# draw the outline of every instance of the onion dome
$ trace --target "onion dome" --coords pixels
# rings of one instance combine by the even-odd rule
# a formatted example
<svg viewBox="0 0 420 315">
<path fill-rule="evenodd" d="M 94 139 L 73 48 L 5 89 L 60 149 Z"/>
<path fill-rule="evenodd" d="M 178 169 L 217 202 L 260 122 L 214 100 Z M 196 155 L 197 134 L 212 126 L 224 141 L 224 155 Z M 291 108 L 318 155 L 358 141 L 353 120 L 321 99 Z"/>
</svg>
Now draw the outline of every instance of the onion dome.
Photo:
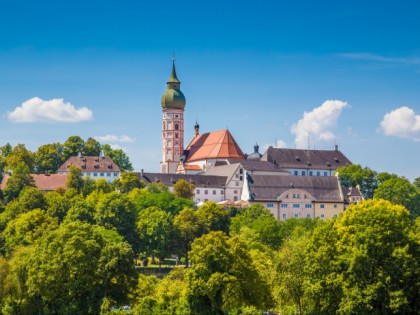
<svg viewBox="0 0 420 315">
<path fill-rule="evenodd" d="M 181 83 L 178 79 L 176 74 L 175 63 L 174 64 L 175 59 L 173 57 L 172 71 L 168 82 L 167 83 L 167 89 L 164 93 L 161 100 L 162 109 L 179 109 L 184 110 L 186 102 L 185 96 L 180 89 L 180 83 Z"/>
<path fill-rule="evenodd" d="M 254 152 L 252 154 L 248 155 L 247 160 L 252 160 L 256 161 L 260 160 L 260 159 L 262 156 L 263 155 L 259 153 L 259 145 L 256 143 L 254 146 Z"/>
</svg>

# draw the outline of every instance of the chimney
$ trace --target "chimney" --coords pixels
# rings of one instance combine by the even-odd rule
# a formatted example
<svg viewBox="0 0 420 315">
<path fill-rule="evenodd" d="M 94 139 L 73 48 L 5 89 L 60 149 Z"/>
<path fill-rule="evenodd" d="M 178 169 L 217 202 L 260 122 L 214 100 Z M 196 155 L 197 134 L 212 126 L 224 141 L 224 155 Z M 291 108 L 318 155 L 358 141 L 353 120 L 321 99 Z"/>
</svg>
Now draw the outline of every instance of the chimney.
<svg viewBox="0 0 420 315">
<path fill-rule="evenodd" d="M 338 151 L 338 145 L 336 143 L 335 147 L 335 151 Z"/>
<path fill-rule="evenodd" d="M 142 169 L 141 168 L 140 173 L 141 178 L 143 178 L 143 174 L 144 170 Z"/>
</svg>

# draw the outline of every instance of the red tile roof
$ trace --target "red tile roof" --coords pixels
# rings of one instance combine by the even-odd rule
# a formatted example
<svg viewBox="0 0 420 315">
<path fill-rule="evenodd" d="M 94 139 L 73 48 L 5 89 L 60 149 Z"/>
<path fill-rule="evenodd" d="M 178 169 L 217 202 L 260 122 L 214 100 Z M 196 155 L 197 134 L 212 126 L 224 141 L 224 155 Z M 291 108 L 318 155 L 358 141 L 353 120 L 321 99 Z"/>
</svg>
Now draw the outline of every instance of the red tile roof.
<svg viewBox="0 0 420 315">
<path fill-rule="evenodd" d="M 198 165 L 185 165 L 184 168 L 185 170 L 198 171 L 202 171 L 202 168 Z"/>
<path fill-rule="evenodd" d="M 57 189 L 58 188 L 66 188 L 65 184 L 67 179 L 68 174 L 52 174 L 48 175 L 40 174 L 31 174 L 31 175 L 35 182 L 35 184 L 38 189 L 42 191 L 53 191 Z M 5 175 L 0 187 L 2 190 L 6 188 L 7 182 L 8 181 L 10 177 L 9 175 Z"/>
<path fill-rule="evenodd" d="M 200 160 L 211 159 L 222 159 L 222 158 L 243 160 L 245 158 L 244 154 L 229 131 L 230 130 L 224 129 L 226 130 L 220 130 L 198 135 L 194 138 L 188 146 L 186 150 L 189 151 L 186 158 L 186 162 L 196 161 Z"/>
<path fill-rule="evenodd" d="M 72 165 L 81 168 L 83 172 L 120 172 L 119 168 L 113 161 L 110 157 L 86 156 L 79 157 L 77 156 L 72 156 L 65 162 L 60 167 L 56 172 L 70 172 L 70 166 Z"/>
</svg>

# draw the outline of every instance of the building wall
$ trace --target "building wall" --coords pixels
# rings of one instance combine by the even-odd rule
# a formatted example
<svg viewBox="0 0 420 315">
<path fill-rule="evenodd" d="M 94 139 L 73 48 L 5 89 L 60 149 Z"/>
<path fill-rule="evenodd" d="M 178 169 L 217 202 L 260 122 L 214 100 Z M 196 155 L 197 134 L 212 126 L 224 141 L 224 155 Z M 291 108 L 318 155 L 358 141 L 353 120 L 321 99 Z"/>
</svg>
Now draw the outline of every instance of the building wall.
<svg viewBox="0 0 420 315">
<path fill-rule="evenodd" d="M 96 180 L 100 179 L 104 179 L 108 182 L 110 183 L 112 182 L 119 177 L 121 172 L 102 172 L 98 171 L 96 172 L 82 172 L 82 176 L 85 177 L 89 176 L 92 179 Z M 69 172 L 57 172 L 57 174 L 69 174 Z"/>
<path fill-rule="evenodd" d="M 322 219 L 330 219 L 334 217 L 338 217 L 338 215 L 344 211 L 345 205 L 344 207 L 344 202 L 339 203 L 329 202 L 316 202 L 315 205 L 315 217 L 318 217 Z"/>
<path fill-rule="evenodd" d="M 330 169 L 299 169 L 295 168 L 293 169 L 287 169 L 287 171 L 291 174 L 289 175 L 298 176 L 333 176 L 334 174 L 334 170 Z"/>
<path fill-rule="evenodd" d="M 183 153 L 184 133 L 184 117 L 183 110 L 177 109 L 164 109 L 162 119 L 162 152 L 161 173 L 176 173 L 176 169 L 179 162 L 180 158 Z"/>
</svg>

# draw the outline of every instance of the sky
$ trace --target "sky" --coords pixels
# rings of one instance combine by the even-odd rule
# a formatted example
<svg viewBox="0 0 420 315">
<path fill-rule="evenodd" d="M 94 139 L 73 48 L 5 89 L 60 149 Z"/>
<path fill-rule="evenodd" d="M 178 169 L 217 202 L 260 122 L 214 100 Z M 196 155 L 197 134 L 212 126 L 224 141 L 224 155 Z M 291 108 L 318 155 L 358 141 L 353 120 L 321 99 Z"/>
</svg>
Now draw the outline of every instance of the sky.
<svg viewBox="0 0 420 315">
<path fill-rule="evenodd" d="M 413 179 L 420 176 L 420 5 L 419 1 L 247 1 L 143 1 L 139 0 L 81 1 L 0 1 L 0 145 L 22 143 L 34 151 L 43 144 L 65 141 L 69 136 L 94 137 L 126 152 L 137 171 L 158 172 L 161 158 L 161 98 L 169 78 L 173 53 L 182 90 L 187 100 L 185 111 L 185 147 L 192 138 L 195 121 L 199 121 L 201 133 L 228 128 L 244 152 L 252 153 L 254 144 L 259 143 L 262 154 L 268 146 L 296 148 L 334 149 L 335 144 L 353 162 L 380 172 L 385 171 Z"/>
</svg>

